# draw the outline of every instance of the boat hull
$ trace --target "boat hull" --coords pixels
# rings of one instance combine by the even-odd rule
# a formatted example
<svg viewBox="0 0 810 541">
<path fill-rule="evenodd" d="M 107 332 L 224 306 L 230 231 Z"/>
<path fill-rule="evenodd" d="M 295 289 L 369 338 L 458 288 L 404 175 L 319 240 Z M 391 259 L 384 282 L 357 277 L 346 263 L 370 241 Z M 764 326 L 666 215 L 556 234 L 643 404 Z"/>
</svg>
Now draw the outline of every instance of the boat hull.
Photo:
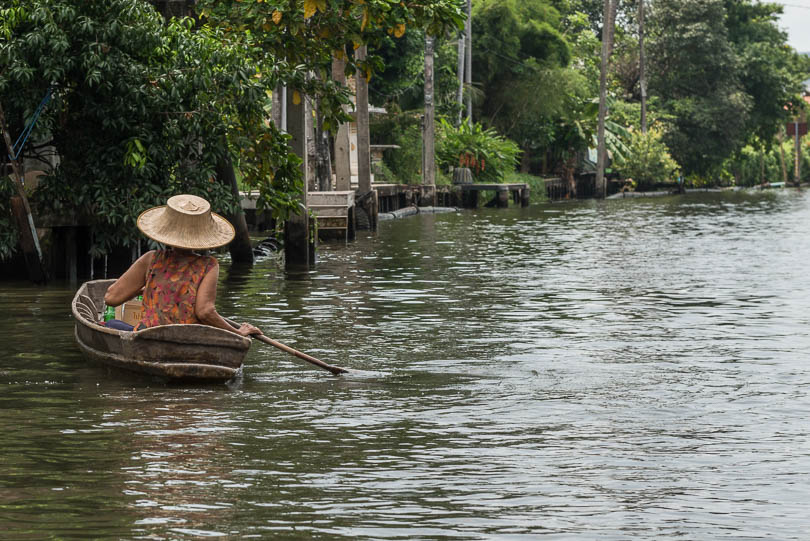
<svg viewBox="0 0 810 541">
<path fill-rule="evenodd" d="M 72 303 L 72 310 L 75 321 L 75 338 L 79 348 L 87 359 L 118 368 L 177 381 L 224 382 L 236 376 L 250 347 L 250 340 L 235 333 L 204 325 L 192 324 L 158 326 L 135 332 L 121 331 L 107 328 L 97 323 L 100 318 L 104 292 L 115 280 L 97 280 L 85 283 L 77 292 Z"/>
</svg>

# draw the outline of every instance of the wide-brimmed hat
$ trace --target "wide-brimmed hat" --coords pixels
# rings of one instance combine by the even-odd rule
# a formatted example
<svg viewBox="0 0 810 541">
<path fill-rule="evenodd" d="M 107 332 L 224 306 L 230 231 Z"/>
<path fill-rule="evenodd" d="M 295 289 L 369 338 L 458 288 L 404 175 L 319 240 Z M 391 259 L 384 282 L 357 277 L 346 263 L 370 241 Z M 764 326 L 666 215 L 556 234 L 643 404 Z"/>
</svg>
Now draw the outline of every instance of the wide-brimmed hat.
<svg viewBox="0 0 810 541">
<path fill-rule="evenodd" d="M 170 197 L 166 205 L 152 208 L 141 213 L 137 220 L 137 227 L 148 237 L 163 244 L 186 249 L 211 249 L 223 246 L 231 242 L 235 235 L 234 227 L 223 217 L 211 211 L 209 202 L 203 198 L 187 193 Z"/>
</svg>

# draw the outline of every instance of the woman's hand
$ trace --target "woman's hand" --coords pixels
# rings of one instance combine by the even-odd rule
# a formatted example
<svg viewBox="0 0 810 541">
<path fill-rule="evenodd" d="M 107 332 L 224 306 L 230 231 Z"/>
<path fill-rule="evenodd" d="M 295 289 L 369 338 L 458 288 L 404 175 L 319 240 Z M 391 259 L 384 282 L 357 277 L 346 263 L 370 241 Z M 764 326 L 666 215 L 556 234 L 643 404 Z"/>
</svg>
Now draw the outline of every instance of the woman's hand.
<svg viewBox="0 0 810 541">
<path fill-rule="evenodd" d="M 262 331 L 256 327 L 248 323 L 242 323 L 240 327 L 234 331 L 242 336 L 247 337 L 251 335 L 263 335 Z"/>
</svg>

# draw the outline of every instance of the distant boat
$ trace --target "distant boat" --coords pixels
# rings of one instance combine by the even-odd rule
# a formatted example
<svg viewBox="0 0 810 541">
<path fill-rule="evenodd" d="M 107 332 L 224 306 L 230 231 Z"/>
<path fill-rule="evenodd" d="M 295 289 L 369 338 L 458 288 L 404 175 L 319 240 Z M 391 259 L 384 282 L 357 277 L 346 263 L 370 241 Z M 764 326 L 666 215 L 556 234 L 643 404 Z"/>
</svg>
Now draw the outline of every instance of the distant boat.
<svg viewBox="0 0 810 541">
<path fill-rule="evenodd" d="M 226 382 L 238 374 L 252 341 L 235 333 L 206 325 L 194 324 L 162 325 L 134 332 L 122 331 L 107 328 L 99 324 L 104 306 L 103 298 L 107 289 L 116 280 L 96 280 L 84 283 L 76 293 L 72 302 L 72 313 L 75 320 L 75 337 L 79 347 L 87 359 L 130 371 L 162 377 L 171 381 Z"/>
</svg>

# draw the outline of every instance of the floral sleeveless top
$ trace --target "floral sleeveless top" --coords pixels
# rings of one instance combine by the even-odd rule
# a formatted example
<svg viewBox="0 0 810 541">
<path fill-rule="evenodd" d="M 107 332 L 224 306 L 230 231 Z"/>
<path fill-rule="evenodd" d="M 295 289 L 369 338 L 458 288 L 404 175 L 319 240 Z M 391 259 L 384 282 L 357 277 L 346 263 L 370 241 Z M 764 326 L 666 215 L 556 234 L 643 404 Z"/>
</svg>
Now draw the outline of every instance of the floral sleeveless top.
<svg viewBox="0 0 810 541">
<path fill-rule="evenodd" d="M 161 325 L 199 323 L 195 310 L 198 287 L 206 273 L 215 265 L 216 261 L 212 256 L 203 256 L 191 253 L 187 254 L 178 253 L 172 250 L 157 250 L 147 274 L 143 297 L 142 318 L 136 329 Z"/>
</svg>

